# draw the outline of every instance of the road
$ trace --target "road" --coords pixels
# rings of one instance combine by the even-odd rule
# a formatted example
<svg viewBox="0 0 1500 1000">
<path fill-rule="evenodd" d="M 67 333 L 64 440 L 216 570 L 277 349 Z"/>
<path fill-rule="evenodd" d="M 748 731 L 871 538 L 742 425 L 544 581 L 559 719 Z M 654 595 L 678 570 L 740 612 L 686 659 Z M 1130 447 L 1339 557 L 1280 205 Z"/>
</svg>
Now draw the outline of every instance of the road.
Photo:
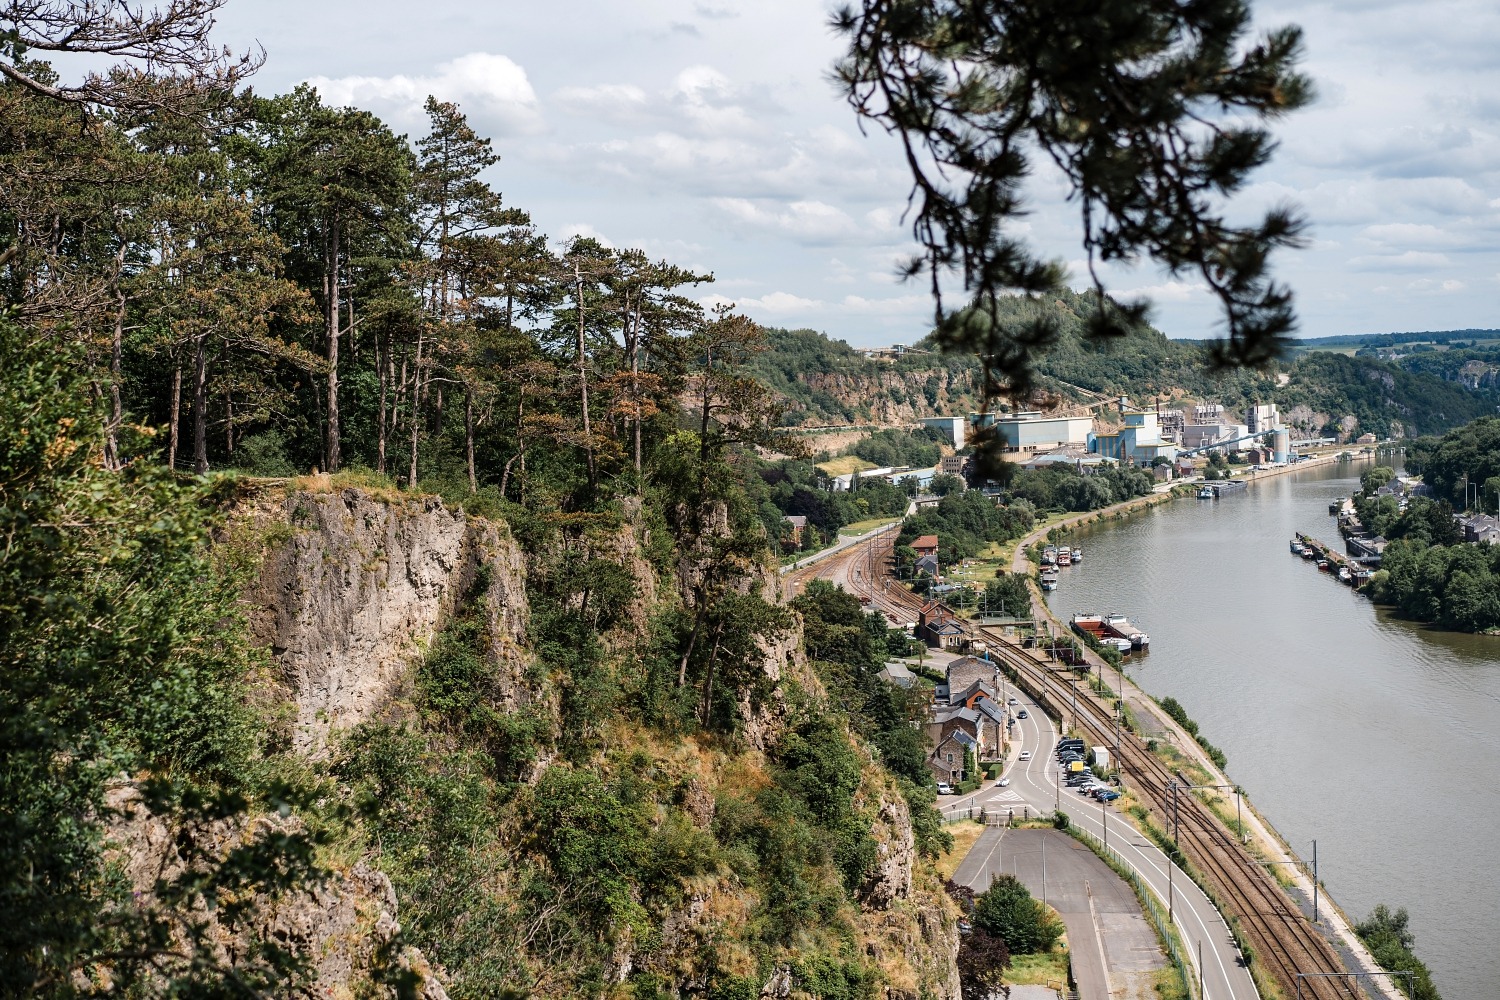
<svg viewBox="0 0 1500 1000">
<path fill-rule="evenodd" d="M 1067 932 L 1071 962 L 1080 1000 L 1106 1000 L 1113 996 L 1149 996 L 1153 994 L 1152 974 L 1166 964 L 1155 934 L 1130 886 L 1083 844 L 1062 831 L 1047 829 L 1012 829 L 995 825 L 986 829 L 955 874 L 955 881 L 983 892 L 994 876 L 1005 871 L 1013 875 L 1060 914 Z"/>
<path fill-rule="evenodd" d="M 942 798 L 938 807 L 947 810 L 968 807 L 1048 813 L 1060 806 L 1073 823 L 1106 842 L 1146 882 L 1160 901 L 1172 900 L 1172 917 L 1188 953 L 1188 964 L 1196 969 L 1200 942 L 1203 962 L 1202 975 L 1205 1000 L 1254 1000 L 1259 994 L 1222 915 L 1201 891 L 1164 853 L 1109 806 L 1078 795 L 1061 783 L 1061 770 L 1054 755 L 1058 734 L 1052 720 L 1023 693 L 1009 687 L 1002 698 L 1017 698 L 1015 709 L 1027 708 L 1029 718 L 1016 720 L 1010 747 L 1011 757 L 1002 776 L 1009 779 L 1009 787 L 990 786 L 974 795 Z M 1031 760 L 1016 760 L 1020 750 L 1031 750 Z"/>
</svg>

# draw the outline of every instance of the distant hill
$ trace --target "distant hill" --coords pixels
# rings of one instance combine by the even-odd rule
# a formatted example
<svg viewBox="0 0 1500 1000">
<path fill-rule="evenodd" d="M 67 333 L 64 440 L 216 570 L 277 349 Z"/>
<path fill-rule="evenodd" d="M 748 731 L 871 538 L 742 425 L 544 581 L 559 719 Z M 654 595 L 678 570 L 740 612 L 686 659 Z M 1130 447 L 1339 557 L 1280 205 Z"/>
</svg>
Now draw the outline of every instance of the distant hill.
<svg viewBox="0 0 1500 1000">
<path fill-rule="evenodd" d="M 1380 338 L 1405 337 L 1408 344 L 1431 343 L 1436 334 L 1389 334 L 1358 338 L 1320 338 L 1299 343 L 1291 356 L 1262 370 L 1213 371 L 1199 342 L 1173 340 L 1148 325 L 1125 337 L 1099 342 L 1084 337 L 1085 319 L 1093 305 L 1088 297 L 1069 292 L 1042 303 L 1018 298 L 1009 301 L 1007 319 L 1018 324 L 1044 314 L 1056 325 L 1056 341 L 1036 363 L 1038 385 L 1074 401 L 1086 401 L 1086 393 L 1128 397 L 1141 405 L 1155 397 L 1215 401 L 1234 412 L 1256 402 L 1276 402 L 1290 422 L 1310 433 L 1352 435 L 1369 431 L 1383 437 L 1439 433 L 1494 411 L 1499 400 L 1493 370 L 1486 376 L 1483 362 L 1493 353 L 1500 371 L 1500 351 L 1465 351 L 1439 362 L 1440 353 L 1418 352 L 1394 362 L 1344 353 L 1350 348 L 1386 346 Z M 872 361 L 846 344 L 810 330 L 771 330 L 771 348 L 755 360 L 756 372 L 788 401 L 790 424 L 906 423 L 923 416 L 964 413 L 979 409 L 980 368 L 975 358 L 918 352 L 893 362 Z M 1448 331 L 1450 342 L 1484 340 L 1500 331 Z M 926 340 L 915 347 L 932 349 Z"/>
</svg>

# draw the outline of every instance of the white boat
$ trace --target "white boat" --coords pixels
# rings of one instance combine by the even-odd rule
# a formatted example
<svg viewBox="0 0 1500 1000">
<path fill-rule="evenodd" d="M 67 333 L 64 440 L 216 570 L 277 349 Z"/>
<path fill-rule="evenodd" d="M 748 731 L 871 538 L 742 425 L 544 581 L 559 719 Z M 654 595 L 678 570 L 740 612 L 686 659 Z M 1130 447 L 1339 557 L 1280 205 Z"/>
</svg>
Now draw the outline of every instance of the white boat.
<svg viewBox="0 0 1500 1000">
<path fill-rule="evenodd" d="M 1135 648 L 1144 648 L 1148 646 L 1150 641 L 1147 633 L 1132 624 L 1127 617 L 1121 614 L 1112 614 L 1104 617 L 1103 624 L 1108 633 L 1128 642 Z"/>
<path fill-rule="evenodd" d="M 1077 547 L 1073 547 L 1070 554 L 1073 563 L 1081 562 L 1083 555 L 1082 549 Z"/>
<path fill-rule="evenodd" d="M 1197 497 L 1200 499 L 1214 499 L 1218 496 L 1213 486 L 1205 485 L 1198 490 Z"/>
</svg>

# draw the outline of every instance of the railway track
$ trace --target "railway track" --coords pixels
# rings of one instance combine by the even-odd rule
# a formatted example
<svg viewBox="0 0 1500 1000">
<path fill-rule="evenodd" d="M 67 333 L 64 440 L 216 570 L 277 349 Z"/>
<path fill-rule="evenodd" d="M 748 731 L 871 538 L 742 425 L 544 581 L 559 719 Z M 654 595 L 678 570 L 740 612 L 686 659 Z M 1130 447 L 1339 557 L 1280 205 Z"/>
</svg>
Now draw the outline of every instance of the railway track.
<svg viewBox="0 0 1500 1000">
<path fill-rule="evenodd" d="M 1261 965 L 1287 997 L 1298 996 L 1297 974 L 1344 971 L 1343 963 L 1320 932 L 1310 924 L 1269 871 L 1243 847 L 1238 838 L 1200 798 L 1182 789 L 1176 775 L 1133 734 L 1121 732 L 1116 753 L 1119 766 L 1136 796 L 1166 824 L 1168 817 L 1179 851 L 1196 868 Z M 1059 719 L 1069 716 L 1100 745 L 1116 746 L 1113 709 L 1088 688 L 1078 691 L 1073 670 L 1054 667 L 1037 652 L 1019 648 L 998 631 L 964 624 L 967 636 L 984 640 L 993 657 L 1000 659 L 1046 710 Z M 848 588 L 871 605 L 904 620 L 914 620 L 924 600 L 901 587 L 889 574 L 889 559 L 896 533 L 892 532 L 799 572 L 804 578 L 838 575 Z M 1331 978 L 1310 978 L 1301 981 L 1300 996 L 1322 1000 L 1343 1000 L 1366 995 L 1350 982 Z M 1173 783 L 1179 786 L 1174 802 Z"/>
</svg>

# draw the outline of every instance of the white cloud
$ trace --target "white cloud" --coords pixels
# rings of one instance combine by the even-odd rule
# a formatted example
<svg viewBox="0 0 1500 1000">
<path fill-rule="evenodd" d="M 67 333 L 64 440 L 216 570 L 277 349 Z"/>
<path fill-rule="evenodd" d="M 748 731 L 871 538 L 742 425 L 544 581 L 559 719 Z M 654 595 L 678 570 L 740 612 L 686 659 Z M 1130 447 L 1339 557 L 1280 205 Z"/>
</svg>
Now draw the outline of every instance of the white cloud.
<svg viewBox="0 0 1500 1000">
<path fill-rule="evenodd" d="M 1399 254 L 1377 255 L 1367 255 L 1351 258 L 1348 263 L 1352 269 L 1365 271 L 1416 270 L 1450 266 L 1451 261 L 1445 254 L 1431 252 L 1407 251 Z"/>
<path fill-rule="evenodd" d="M 432 75 L 313 77 L 307 80 L 331 106 L 353 105 L 372 110 L 406 127 L 422 120 L 422 106 L 428 96 L 459 103 L 472 119 L 481 119 L 497 135 L 530 134 L 543 127 L 535 93 L 524 69 L 505 55 L 474 51 L 438 65 Z"/>
<path fill-rule="evenodd" d="M 552 239 L 559 245 L 565 245 L 569 243 L 575 238 L 580 237 L 594 239 L 606 247 L 612 248 L 616 245 L 589 223 L 576 222 L 566 224 L 560 227 Z"/>
</svg>

